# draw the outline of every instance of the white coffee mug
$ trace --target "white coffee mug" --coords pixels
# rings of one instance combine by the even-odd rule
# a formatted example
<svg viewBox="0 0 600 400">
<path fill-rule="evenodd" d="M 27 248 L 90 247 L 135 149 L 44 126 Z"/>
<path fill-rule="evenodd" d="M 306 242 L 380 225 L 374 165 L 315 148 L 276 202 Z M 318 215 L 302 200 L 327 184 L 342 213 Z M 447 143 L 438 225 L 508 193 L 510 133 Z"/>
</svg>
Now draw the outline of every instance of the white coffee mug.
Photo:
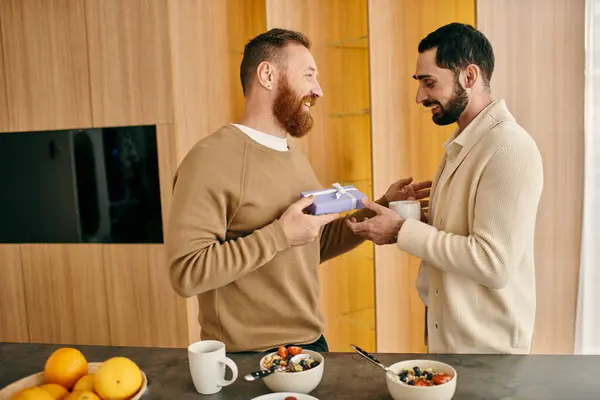
<svg viewBox="0 0 600 400">
<path fill-rule="evenodd" d="M 235 382 L 238 376 L 238 371 L 236 363 L 226 356 L 225 344 L 219 341 L 208 340 L 193 343 L 188 348 L 188 354 L 190 370 L 194 385 L 198 393 L 205 395 L 215 394 L 221 391 L 222 387 L 228 386 Z M 233 374 L 232 379 L 225 380 L 226 367 L 230 368 Z"/>
<path fill-rule="evenodd" d="M 407 200 L 403 201 L 395 201 L 389 203 L 389 208 L 393 210 L 401 216 L 405 220 L 411 219 L 421 220 L 421 205 L 419 201 L 413 200 Z"/>
</svg>

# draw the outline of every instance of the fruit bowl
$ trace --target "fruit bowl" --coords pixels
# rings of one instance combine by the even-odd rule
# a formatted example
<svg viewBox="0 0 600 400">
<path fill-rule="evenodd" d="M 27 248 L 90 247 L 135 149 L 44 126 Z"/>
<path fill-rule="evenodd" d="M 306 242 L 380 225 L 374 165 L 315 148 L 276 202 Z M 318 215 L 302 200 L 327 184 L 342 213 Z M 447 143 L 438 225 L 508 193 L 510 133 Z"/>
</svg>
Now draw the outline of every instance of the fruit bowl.
<svg viewBox="0 0 600 400">
<path fill-rule="evenodd" d="M 38 386 L 45 383 L 44 371 L 28 376 L 12 383 L 0 390 L 0 400 L 9 400 L 17 393 L 25 389 Z M 141 399 L 147 387 L 148 382 L 147 377 L 144 372 L 140 370 L 142 375 L 142 385 L 138 391 L 130 400 L 136 400 Z M 95 373 L 96 371 L 102 363 L 100 362 L 88 362 L 88 373 Z"/>
<path fill-rule="evenodd" d="M 302 353 L 309 354 L 314 360 L 319 362 L 319 366 L 300 372 L 276 372 L 262 379 L 266 385 L 272 392 L 291 392 L 307 394 L 314 390 L 320 384 L 324 370 L 324 359 L 322 355 L 317 352 L 309 350 L 302 350 Z M 259 366 L 260 370 L 266 370 L 265 365 L 265 359 L 278 353 L 275 352 L 263 357 L 260 361 Z"/>
<path fill-rule="evenodd" d="M 428 386 L 410 385 L 405 383 L 397 376 L 392 378 L 390 374 L 386 374 L 386 382 L 389 393 L 394 400 L 451 400 L 455 393 L 457 382 L 457 373 L 455 369 L 449 365 L 438 361 L 430 360 L 409 360 L 398 362 L 388 367 L 396 374 L 400 374 L 404 370 L 409 370 L 416 366 L 423 370 L 431 369 L 437 373 L 446 374 L 451 378 L 440 385 Z"/>
</svg>

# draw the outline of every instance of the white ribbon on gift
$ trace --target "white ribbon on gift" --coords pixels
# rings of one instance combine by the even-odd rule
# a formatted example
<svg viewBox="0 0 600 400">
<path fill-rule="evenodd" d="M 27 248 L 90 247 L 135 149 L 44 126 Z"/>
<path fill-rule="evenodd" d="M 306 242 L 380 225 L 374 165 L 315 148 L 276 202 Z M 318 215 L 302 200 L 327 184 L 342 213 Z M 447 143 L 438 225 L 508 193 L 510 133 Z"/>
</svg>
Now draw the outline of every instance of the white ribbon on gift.
<svg viewBox="0 0 600 400">
<path fill-rule="evenodd" d="M 332 193 L 336 193 L 336 199 L 338 199 L 344 195 L 348 196 L 352 202 L 352 209 L 355 209 L 357 204 L 357 200 L 355 196 L 348 191 L 357 191 L 358 189 L 353 187 L 349 188 L 345 188 L 338 183 L 333 184 L 334 189 L 328 189 L 312 193 L 310 194 L 314 196 Z"/>
</svg>

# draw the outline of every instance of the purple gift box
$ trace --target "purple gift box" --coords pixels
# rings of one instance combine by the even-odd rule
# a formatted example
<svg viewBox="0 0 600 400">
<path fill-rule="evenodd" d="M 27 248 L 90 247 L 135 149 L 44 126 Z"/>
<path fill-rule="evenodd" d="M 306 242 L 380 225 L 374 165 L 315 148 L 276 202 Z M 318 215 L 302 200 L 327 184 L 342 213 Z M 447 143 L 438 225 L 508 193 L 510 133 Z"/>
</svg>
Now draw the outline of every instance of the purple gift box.
<svg viewBox="0 0 600 400">
<path fill-rule="evenodd" d="M 315 215 L 344 212 L 350 210 L 364 208 L 359 200 L 368 197 L 362 193 L 352 185 L 342 186 L 336 182 L 331 189 L 318 190 L 303 192 L 301 194 L 302 198 L 311 195 L 315 196 L 313 202 L 306 210 L 309 213 Z"/>
</svg>

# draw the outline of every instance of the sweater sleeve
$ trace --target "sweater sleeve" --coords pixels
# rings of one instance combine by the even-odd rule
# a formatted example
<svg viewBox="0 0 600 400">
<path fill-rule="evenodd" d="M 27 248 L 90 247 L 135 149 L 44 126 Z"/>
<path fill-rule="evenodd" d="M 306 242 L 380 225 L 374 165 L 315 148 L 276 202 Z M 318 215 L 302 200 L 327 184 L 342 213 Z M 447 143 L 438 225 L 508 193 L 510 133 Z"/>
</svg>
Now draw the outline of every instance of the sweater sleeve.
<svg viewBox="0 0 600 400">
<path fill-rule="evenodd" d="M 543 172 L 538 150 L 532 151 L 531 146 L 525 146 L 515 143 L 501 148 L 491 158 L 481 176 L 475 202 L 473 229 L 468 237 L 438 230 L 434 227 L 415 220 L 406 220 L 399 233 L 397 247 L 416 256 L 440 270 L 460 275 L 486 286 L 498 289 L 504 287 L 510 279 L 510 275 L 518 265 L 526 245 L 526 241 L 531 239 L 525 235 L 534 229 L 538 205 L 542 190 Z"/>
<path fill-rule="evenodd" d="M 232 240 L 226 240 L 227 227 L 242 199 L 244 161 L 244 157 L 231 156 L 226 163 L 217 163 L 214 150 L 207 148 L 196 152 L 181 164 L 175 180 L 165 243 L 169 257 L 170 279 L 172 287 L 181 297 L 191 297 L 224 286 L 267 263 L 278 253 L 290 247 L 278 219 L 246 236 Z"/>
</svg>

